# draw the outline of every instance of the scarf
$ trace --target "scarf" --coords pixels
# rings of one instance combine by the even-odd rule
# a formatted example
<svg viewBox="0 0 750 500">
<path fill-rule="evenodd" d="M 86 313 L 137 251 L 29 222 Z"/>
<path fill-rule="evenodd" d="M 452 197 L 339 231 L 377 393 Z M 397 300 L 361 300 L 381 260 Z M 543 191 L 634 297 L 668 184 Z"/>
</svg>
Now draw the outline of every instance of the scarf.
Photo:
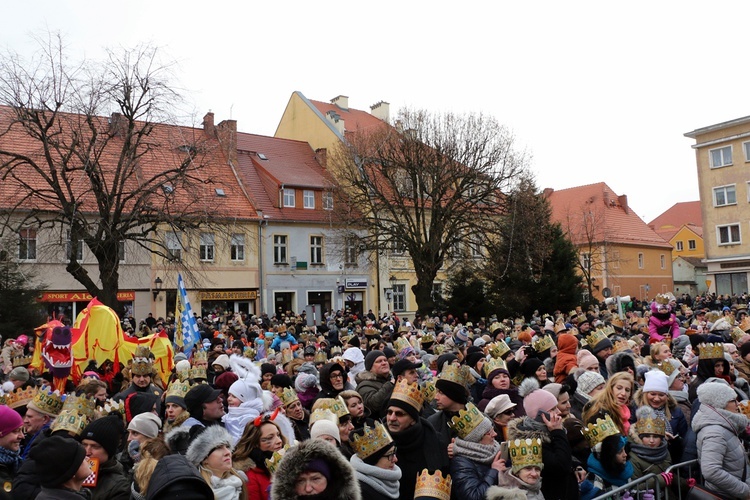
<svg viewBox="0 0 750 500">
<path fill-rule="evenodd" d="M 395 499 L 400 497 L 400 485 L 399 481 L 402 475 L 400 468 L 395 465 L 393 469 L 385 469 L 375 466 L 367 464 L 363 461 L 355 454 L 351 457 L 350 461 L 356 472 L 357 478 L 360 482 L 367 484 L 378 492 L 389 498 Z"/>
<path fill-rule="evenodd" d="M 258 448 L 253 448 L 249 454 L 249 458 L 255 463 L 256 467 L 263 471 L 263 472 L 269 476 L 272 476 L 268 470 L 265 460 L 269 459 L 273 456 L 273 452 L 267 451 L 263 451 Z"/>
<path fill-rule="evenodd" d="M 213 491 L 216 500 L 237 500 L 241 495 L 243 488 L 243 481 L 237 476 L 233 474 L 229 474 L 226 478 L 222 478 L 212 475 L 210 485 Z"/>
<path fill-rule="evenodd" d="M 709 405 L 704 405 L 708 408 L 716 412 L 721 416 L 722 416 L 727 423 L 730 424 L 734 432 L 738 434 L 746 428 L 749 424 L 748 419 L 746 416 L 740 413 L 731 412 L 724 409 L 720 409 L 712 407 Z M 701 409 L 703 406 L 701 404 Z"/>
<path fill-rule="evenodd" d="M 670 420 L 667 416 L 666 411 L 666 405 L 658 409 L 652 408 L 658 417 L 662 418 L 665 421 L 666 425 L 666 432 L 670 434 L 674 433 L 673 432 L 670 422 Z"/>
<path fill-rule="evenodd" d="M 668 456 L 668 446 L 665 438 L 663 438 L 660 446 L 653 448 L 643 445 L 644 444 L 631 443 L 631 450 L 640 458 L 651 464 L 655 464 L 663 462 Z"/>
<path fill-rule="evenodd" d="M 263 400 L 260 398 L 242 403 L 239 407 L 229 407 L 227 414 L 222 417 L 223 424 L 232 437 L 235 445 L 243 434 L 246 424 L 260 415 L 263 410 Z"/>
<path fill-rule="evenodd" d="M 634 472 L 634 468 L 630 460 L 626 461 L 624 469 L 619 475 L 613 476 L 609 473 L 605 471 L 600 461 L 595 457 L 594 453 L 591 453 L 587 461 L 588 471 L 594 474 L 606 482 L 619 487 L 627 483 L 631 478 Z"/>
<path fill-rule="evenodd" d="M 626 405 L 620 405 L 620 413 L 623 423 L 622 422 L 623 428 L 623 435 L 626 436 L 629 434 L 630 426 L 631 425 L 629 421 L 631 414 L 629 407 Z"/>
<path fill-rule="evenodd" d="M 484 445 L 479 443 L 475 443 L 458 438 L 456 438 L 454 445 L 454 454 L 465 457 L 474 462 L 482 464 L 490 464 L 494 459 L 500 450 L 500 443 L 495 440 L 489 445 Z"/>
<path fill-rule="evenodd" d="M 19 451 L 12 451 L 4 447 L 0 447 L 0 464 L 5 465 L 15 473 L 19 468 L 21 463 L 21 459 Z"/>
</svg>

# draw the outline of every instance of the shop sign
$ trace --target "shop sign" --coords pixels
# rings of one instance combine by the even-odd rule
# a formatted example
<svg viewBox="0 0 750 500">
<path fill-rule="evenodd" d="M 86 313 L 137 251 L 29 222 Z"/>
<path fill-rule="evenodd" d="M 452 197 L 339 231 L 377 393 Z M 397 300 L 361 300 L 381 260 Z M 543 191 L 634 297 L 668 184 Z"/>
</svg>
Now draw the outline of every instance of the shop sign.
<svg viewBox="0 0 750 500">
<path fill-rule="evenodd" d="M 70 302 L 89 301 L 94 298 L 87 292 L 43 292 L 38 301 L 43 302 Z M 135 300 L 135 291 L 119 291 L 117 294 L 117 300 L 121 302 L 129 302 Z"/>
<path fill-rule="evenodd" d="M 345 284 L 346 284 L 346 288 L 366 288 L 367 286 L 367 280 L 357 279 L 346 279 Z"/>
<path fill-rule="evenodd" d="M 199 292 L 199 298 L 203 301 L 218 301 L 225 300 L 229 301 L 242 300 L 257 300 L 257 291 L 241 291 L 227 290 L 225 291 L 203 291 Z"/>
</svg>

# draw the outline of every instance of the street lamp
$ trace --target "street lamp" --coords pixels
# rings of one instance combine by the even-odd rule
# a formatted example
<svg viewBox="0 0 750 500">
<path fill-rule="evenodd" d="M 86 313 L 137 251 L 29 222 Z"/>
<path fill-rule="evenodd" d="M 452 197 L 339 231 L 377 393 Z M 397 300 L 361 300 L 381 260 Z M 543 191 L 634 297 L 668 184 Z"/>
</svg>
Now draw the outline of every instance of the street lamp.
<svg viewBox="0 0 750 500">
<path fill-rule="evenodd" d="M 154 281 L 154 287 L 152 292 L 153 294 L 153 300 L 155 301 L 157 298 L 162 288 L 163 282 L 161 278 L 157 277 Z"/>
<path fill-rule="evenodd" d="M 394 289 L 395 287 L 396 282 L 397 278 L 395 276 L 391 275 L 389 278 L 389 280 L 391 284 L 391 289 Z"/>
</svg>

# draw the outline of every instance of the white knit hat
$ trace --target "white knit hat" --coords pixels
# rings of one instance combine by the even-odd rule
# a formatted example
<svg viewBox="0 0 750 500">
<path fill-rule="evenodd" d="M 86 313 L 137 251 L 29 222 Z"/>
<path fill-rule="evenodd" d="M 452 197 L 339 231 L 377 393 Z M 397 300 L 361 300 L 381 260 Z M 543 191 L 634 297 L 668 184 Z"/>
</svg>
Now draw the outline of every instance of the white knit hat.
<svg viewBox="0 0 750 500">
<path fill-rule="evenodd" d="M 645 373 L 645 382 L 643 388 L 643 393 L 654 392 L 658 392 L 666 394 L 668 393 L 668 377 L 663 371 L 656 369 L 658 370 L 652 370 Z"/>
<path fill-rule="evenodd" d="M 699 401 L 703 404 L 706 404 L 718 409 L 724 409 L 729 402 L 737 399 L 737 395 L 734 390 L 725 383 L 716 381 L 718 382 L 705 382 L 698 386 L 697 393 Z"/>
<path fill-rule="evenodd" d="M 339 444 L 341 443 L 339 429 L 337 425 L 329 420 L 325 419 L 321 419 L 314 422 L 310 429 L 310 435 L 312 439 L 318 438 L 322 435 L 328 435 L 336 439 Z"/>
</svg>

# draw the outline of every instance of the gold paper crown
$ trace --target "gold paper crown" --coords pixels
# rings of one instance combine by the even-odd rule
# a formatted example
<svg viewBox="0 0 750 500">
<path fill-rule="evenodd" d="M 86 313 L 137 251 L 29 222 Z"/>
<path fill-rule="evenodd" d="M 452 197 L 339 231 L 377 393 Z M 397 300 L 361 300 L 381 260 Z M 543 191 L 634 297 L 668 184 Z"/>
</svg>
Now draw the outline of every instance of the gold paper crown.
<svg viewBox="0 0 750 500">
<path fill-rule="evenodd" d="M 23 367 L 27 366 L 32 363 L 33 355 L 26 355 L 24 356 L 19 356 L 12 358 L 12 366 L 15 367 L 23 366 Z"/>
<path fill-rule="evenodd" d="M 699 353 L 699 359 L 724 359 L 724 354 L 723 345 L 720 343 L 703 343 L 698 345 Z"/>
<path fill-rule="evenodd" d="M 419 475 L 415 487 L 415 498 L 430 498 L 438 500 L 450 500 L 452 482 L 450 474 L 444 478 L 439 468 L 432 476 L 427 469 L 423 469 Z"/>
<path fill-rule="evenodd" d="M 408 326 L 402 325 L 398 328 L 398 333 L 408 333 L 410 332 L 410 328 Z"/>
<path fill-rule="evenodd" d="M 676 368 L 673 364 L 666 360 L 657 364 L 656 367 L 663 372 L 668 376 L 669 376 L 674 372 Z"/>
<path fill-rule="evenodd" d="M 732 340 L 736 343 L 745 335 L 745 331 L 741 329 L 741 328 L 737 326 L 732 329 L 731 334 Z"/>
<path fill-rule="evenodd" d="M 59 415 L 63 408 L 64 404 L 67 400 L 65 394 L 61 394 L 58 390 L 53 391 L 45 389 L 41 389 L 36 394 L 33 399 L 29 404 L 32 404 L 36 410 L 52 417 Z M 72 395 L 68 398 L 76 397 Z"/>
<path fill-rule="evenodd" d="M 540 438 L 527 438 L 525 439 L 508 440 L 509 453 L 512 464 L 512 471 L 516 472 L 526 467 L 536 466 L 541 468 L 543 463 L 542 456 L 542 443 Z"/>
<path fill-rule="evenodd" d="M 405 349 L 411 346 L 409 342 L 406 338 L 403 337 L 399 337 L 394 341 L 393 345 L 397 352 L 398 353 L 402 352 Z"/>
<path fill-rule="evenodd" d="M 564 318 L 558 318 L 554 326 L 554 330 L 555 334 L 558 334 L 562 332 L 567 330 L 567 328 L 563 319 Z"/>
<path fill-rule="evenodd" d="M 608 337 L 615 334 L 616 332 L 615 328 L 613 326 L 609 325 L 603 326 L 603 325 L 596 329 L 600 330 Z"/>
<path fill-rule="evenodd" d="M 290 447 L 288 444 L 283 446 L 280 450 L 274 452 L 271 458 L 265 460 L 265 463 L 269 472 L 272 474 L 275 472 L 281 460 Z"/>
<path fill-rule="evenodd" d="M 280 399 L 284 407 L 285 407 L 291 404 L 295 401 L 298 401 L 299 399 L 298 395 L 295 389 L 291 387 L 286 387 L 288 388 L 284 388 L 280 396 Z"/>
<path fill-rule="evenodd" d="M 624 351 L 630 349 L 630 345 L 626 339 L 619 339 L 614 343 L 613 348 L 613 353 Z"/>
<path fill-rule="evenodd" d="M 341 347 L 337 346 L 333 346 L 330 350 L 331 356 L 339 355 L 343 352 L 342 351 Z"/>
<path fill-rule="evenodd" d="M 17 389 L 10 393 L 0 396 L 0 404 L 4 404 L 14 409 L 28 404 L 36 396 L 38 389 L 34 387 L 28 387 L 25 389 Z"/>
<path fill-rule="evenodd" d="M 89 398 L 84 395 L 78 396 L 72 393 L 67 396 L 62 404 L 62 409 L 60 413 L 63 411 L 75 412 L 85 417 L 90 421 L 94 419 L 95 415 L 97 401 L 94 397 Z"/>
<path fill-rule="evenodd" d="M 464 387 L 468 385 L 467 377 L 468 373 L 468 367 L 465 365 L 456 365 L 451 363 L 444 367 L 440 373 L 437 379 L 449 381 Z"/>
<path fill-rule="evenodd" d="M 320 398 L 320 408 L 324 408 L 330 410 L 339 418 L 350 414 L 347 408 L 346 404 L 340 396 L 336 398 Z"/>
<path fill-rule="evenodd" d="M 365 336 L 370 337 L 375 336 L 379 334 L 379 331 L 375 328 L 365 328 L 364 331 Z"/>
<path fill-rule="evenodd" d="M 380 421 L 376 421 L 372 428 L 365 424 L 363 429 L 362 434 L 354 433 L 350 441 L 353 450 L 360 459 L 365 459 L 378 451 L 391 445 L 394 441 L 385 427 Z"/>
<path fill-rule="evenodd" d="M 420 414 L 422 409 L 424 400 L 424 395 L 416 382 L 409 384 L 405 378 L 403 378 L 397 382 L 389 399 L 402 401 L 408 404 L 419 412 Z"/>
<path fill-rule="evenodd" d="M 507 371 L 507 366 L 504 360 L 500 358 L 493 358 L 492 358 L 484 364 L 484 368 L 485 376 L 488 377 L 490 373 L 491 373 L 495 370 L 500 369 L 506 369 Z"/>
<path fill-rule="evenodd" d="M 424 328 L 429 329 L 435 329 L 435 322 L 431 320 L 427 320 L 424 324 Z"/>
<path fill-rule="evenodd" d="M 154 372 L 153 360 L 150 358 L 151 352 L 148 347 L 139 345 L 136 349 L 132 359 L 132 363 L 130 369 L 132 374 L 137 375 L 152 375 Z"/>
<path fill-rule="evenodd" d="M 369 339 L 368 345 L 370 346 L 374 346 L 378 344 L 379 342 L 379 340 L 375 338 L 374 338 L 370 340 Z"/>
<path fill-rule="evenodd" d="M 620 434 L 620 431 L 614 423 L 609 415 L 606 415 L 604 419 L 599 418 L 593 423 L 583 428 L 583 434 L 592 449 L 597 444 L 601 442 L 607 437 Z"/>
<path fill-rule="evenodd" d="M 503 329 L 503 325 L 496 321 L 490 325 L 489 330 L 490 334 L 494 336 L 494 334 L 497 330 L 502 329 Z"/>
<path fill-rule="evenodd" d="M 193 364 L 195 364 L 198 362 L 202 361 L 207 363 L 207 351 L 201 349 L 194 351 L 193 358 Z"/>
<path fill-rule="evenodd" d="M 742 319 L 739 325 L 739 327 L 743 332 L 747 332 L 750 331 L 750 315 L 745 315 Z"/>
<path fill-rule="evenodd" d="M 477 407 L 471 403 L 467 403 L 465 410 L 460 410 L 457 416 L 453 417 L 448 423 L 450 427 L 454 429 L 457 433 L 459 438 L 463 439 L 467 437 L 476 427 L 482 423 L 485 418 L 483 414 L 479 411 Z"/>
<path fill-rule="evenodd" d="M 314 363 L 325 363 L 329 360 L 328 359 L 326 352 L 322 350 L 318 350 L 315 354 L 314 359 Z"/>
<path fill-rule="evenodd" d="M 55 419 L 50 428 L 52 432 L 63 430 L 70 432 L 76 436 L 80 436 L 83 430 L 83 429 L 92 421 L 85 416 L 72 410 L 63 410 Z"/>
<path fill-rule="evenodd" d="M 416 336 L 411 336 L 409 340 L 411 345 L 415 351 L 419 351 L 421 348 L 419 338 Z"/>
<path fill-rule="evenodd" d="M 601 330 L 594 330 L 590 335 L 586 336 L 586 341 L 589 346 L 593 348 L 600 342 L 607 339 L 607 335 Z"/>
<path fill-rule="evenodd" d="M 671 301 L 675 299 L 674 295 L 670 292 L 666 292 L 668 293 L 661 293 L 656 295 L 655 300 L 658 303 L 664 305 L 668 305 Z"/>
<path fill-rule="evenodd" d="M 207 377 L 206 368 L 202 366 L 193 366 L 190 370 L 190 379 L 207 379 Z"/>
<path fill-rule="evenodd" d="M 750 400 L 744 400 L 739 403 L 739 407 L 740 413 L 741 413 L 747 417 L 750 418 Z"/>
<path fill-rule="evenodd" d="M 624 324 L 622 320 L 618 317 L 616 316 L 611 319 L 610 322 L 613 328 L 621 330 L 625 329 L 624 328 Z"/>
<path fill-rule="evenodd" d="M 550 335 L 546 335 L 532 344 L 535 351 L 539 353 L 551 348 L 555 346 L 553 339 Z"/>
<path fill-rule="evenodd" d="M 104 412 L 109 415 L 110 414 L 118 413 L 124 416 L 125 414 L 125 407 L 123 402 L 109 399 L 104 405 Z"/>
<path fill-rule="evenodd" d="M 286 349 L 282 349 L 281 353 L 282 359 L 282 364 L 285 364 L 293 360 L 293 354 L 290 348 L 284 348 Z"/>
<path fill-rule="evenodd" d="M 425 333 L 420 339 L 420 344 L 425 344 L 431 342 L 435 342 L 435 336 L 431 333 Z"/>
<path fill-rule="evenodd" d="M 287 329 L 286 325 L 282 323 L 283 324 L 279 324 L 275 329 L 276 333 L 282 333 L 287 331 Z"/>
<path fill-rule="evenodd" d="M 444 353 L 447 349 L 448 348 L 444 345 L 442 344 L 438 344 L 432 347 L 434 353 L 439 356 L 440 355 Z"/>
<path fill-rule="evenodd" d="M 257 350 L 251 347 L 245 347 L 243 351 L 243 355 L 248 358 L 252 360 L 254 360 L 257 354 Z"/>
<path fill-rule="evenodd" d="M 500 358 L 504 355 L 510 351 L 510 347 L 506 343 L 502 341 L 498 341 L 490 344 L 488 351 L 491 357 L 496 358 Z"/>
<path fill-rule="evenodd" d="M 430 380 L 424 383 L 421 390 L 424 402 L 430 403 L 434 400 L 436 393 L 436 387 L 434 381 Z"/>
<path fill-rule="evenodd" d="M 169 386 L 166 392 L 165 397 L 173 396 L 181 398 L 183 399 L 192 386 L 188 381 L 174 380 Z"/>
<path fill-rule="evenodd" d="M 638 419 L 635 425 L 636 431 L 638 435 L 650 434 L 662 436 L 665 436 L 666 430 L 666 421 L 662 418 L 654 415 L 647 417 Z"/>
<path fill-rule="evenodd" d="M 320 420 L 327 420 L 332 422 L 338 425 L 339 420 L 337 416 L 332 411 L 327 408 L 319 408 L 312 412 L 309 421 L 309 427 L 311 428 L 314 423 Z"/>
</svg>

